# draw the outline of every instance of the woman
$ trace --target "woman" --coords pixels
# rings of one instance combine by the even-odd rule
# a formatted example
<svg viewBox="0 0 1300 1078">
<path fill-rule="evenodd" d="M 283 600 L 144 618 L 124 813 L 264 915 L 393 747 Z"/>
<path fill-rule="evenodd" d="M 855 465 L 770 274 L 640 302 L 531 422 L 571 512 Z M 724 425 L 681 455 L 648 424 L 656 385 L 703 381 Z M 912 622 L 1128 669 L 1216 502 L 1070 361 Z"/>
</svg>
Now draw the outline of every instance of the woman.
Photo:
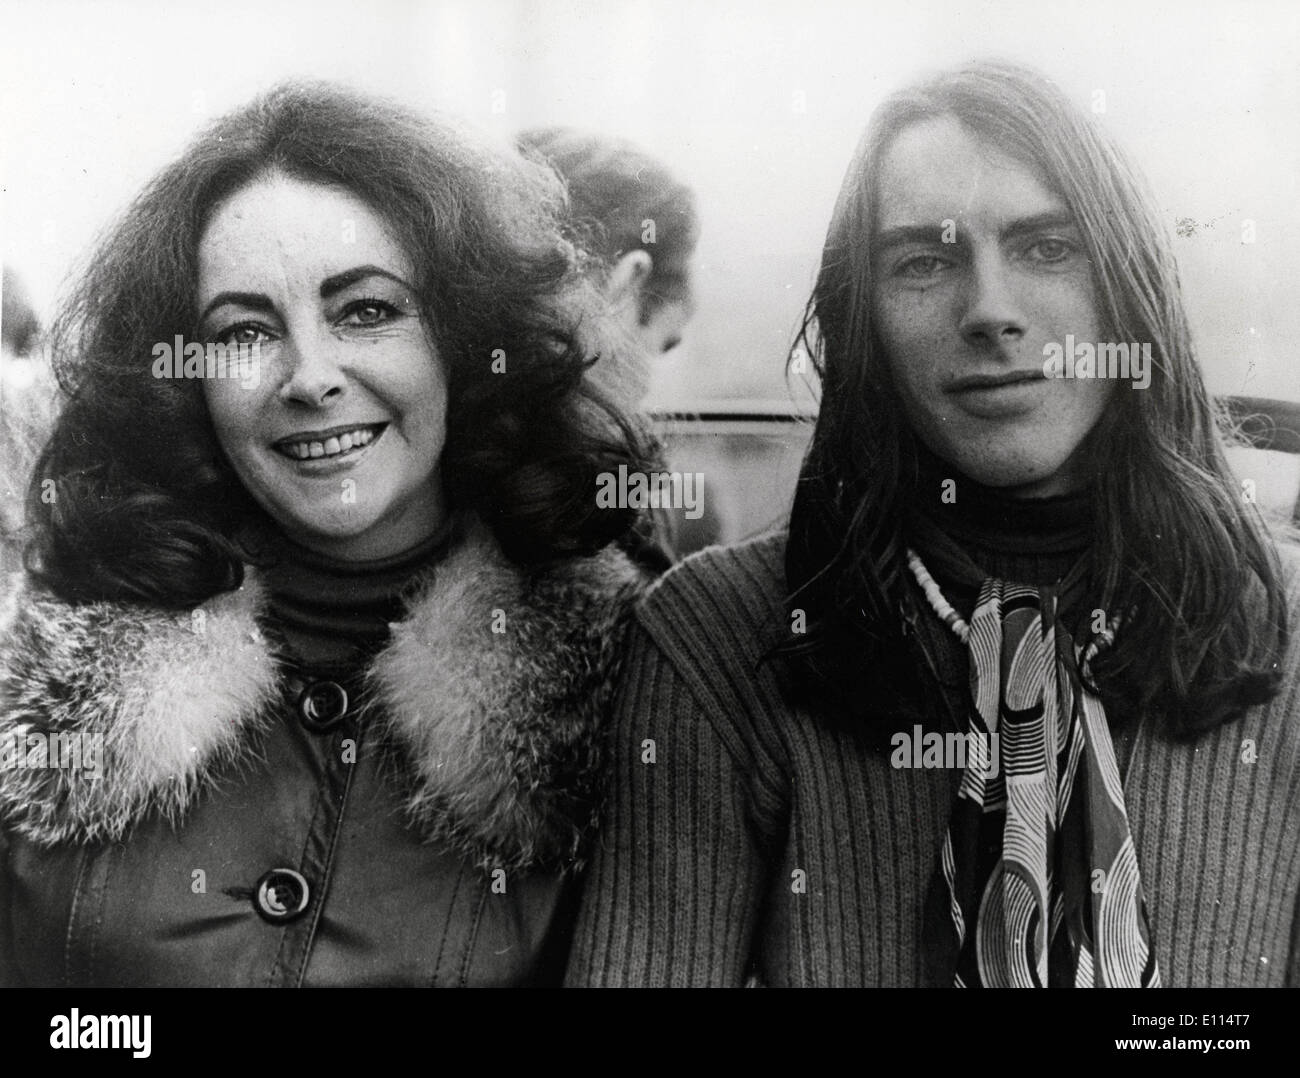
<svg viewBox="0 0 1300 1078">
<path fill-rule="evenodd" d="M 637 524 L 633 511 L 597 509 L 593 495 L 600 473 L 645 466 L 635 431 L 582 382 L 595 336 L 579 255 L 561 239 L 562 194 L 545 169 L 487 151 L 446 125 L 333 87 L 281 87 L 216 123 L 143 191 L 92 261 L 54 335 L 68 401 L 32 479 L 30 571 L 10 603 L 0 640 L 0 968 L 5 983 L 92 985 L 510 985 L 554 982 L 564 965 L 574 884 L 594 821 L 600 715 L 608 700 L 620 625 L 645 576 L 615 545 Z"/>
<path fill-rule="evenodd" d="M 1295 549 L 1276 547 L 1226 466 L 1219 430 L 1192 348 L 1170 247 L 1144 186 L 1107 138 L 1050 83 L 1014 65 L 973 64 L 893 95 L 876 112 L 840 191 L 804 333 L 823 377 L 823 404 L 786 533 L 693 558 L 662 579 L 639 610 L 616 713 L 611 816 L 589 879 L 568 980 L 597 984 L 952 985 L 1275 985 L 1300 983 L 1300 953 L 1292 942 L 1299 894 L 1300 650 L 1286 628 L 1300 597 Z M 1087 342 L 1092 364 L 1076 363 L 1074 342 Z"/>
</svg>

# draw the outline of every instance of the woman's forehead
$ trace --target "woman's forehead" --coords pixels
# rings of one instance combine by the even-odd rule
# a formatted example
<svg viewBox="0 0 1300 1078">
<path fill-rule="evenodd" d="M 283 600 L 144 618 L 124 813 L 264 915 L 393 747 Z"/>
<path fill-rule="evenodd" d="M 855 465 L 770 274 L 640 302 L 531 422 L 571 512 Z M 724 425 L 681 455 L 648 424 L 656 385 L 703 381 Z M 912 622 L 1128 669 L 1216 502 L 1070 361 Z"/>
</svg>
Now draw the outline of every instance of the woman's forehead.
<svg viewBox="0 0 1300 1078">
<path fill-rule="evenodd" d="M 411 272 L 410 260 L 381 216 L 356 195 L 341 188 L 272 173 L 240 189 L 216 206 L 199 241 L 200 293 L 230 287 L 232 279 L 238 279 L 242 288 L 255 289 L 298 282 L 309 286 L 358 264 L 373 264 L 408 280 Z"/>
</svg>

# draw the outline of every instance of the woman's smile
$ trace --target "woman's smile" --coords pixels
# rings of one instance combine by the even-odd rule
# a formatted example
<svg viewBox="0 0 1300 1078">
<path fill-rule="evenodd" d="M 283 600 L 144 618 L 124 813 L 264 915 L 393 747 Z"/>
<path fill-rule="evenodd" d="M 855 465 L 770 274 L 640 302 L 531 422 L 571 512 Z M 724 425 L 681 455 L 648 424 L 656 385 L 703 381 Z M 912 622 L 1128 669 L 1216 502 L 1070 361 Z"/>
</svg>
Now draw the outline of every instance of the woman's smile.
<svg viewBox="0 0 1300 1078">
<path fill-rule="evenodd" d="M 381 558 L 411 548 L 436 531 L 444 517 L 440 464 L 446 432 L 447 377 L 413 284 L 415 268 L 381 216 L 348 192 L 271 173 L 242 188 L 216 208 L 200 243 L 200 331 L 206 340 L 258 346 L 263 375 L 256 387 L 210 380 L 203 386 L 221 448 L 242 483 L 283 532 L 306 547 L 347 559 Z M 336 224 L 350 221 L 354 229 L 344 243 Z"/>
<path fill-rule="evenodd" d="M 296 463 L 307 465 L 317 462 L 334 461 L 353 463 L 362 456 L 365 450 L 380 438 L 388 426 L 387 422 L 337 426 L 321 431 L 296 433 L 278 440 L 272 444 L 271 448 Z"/>
</svg>

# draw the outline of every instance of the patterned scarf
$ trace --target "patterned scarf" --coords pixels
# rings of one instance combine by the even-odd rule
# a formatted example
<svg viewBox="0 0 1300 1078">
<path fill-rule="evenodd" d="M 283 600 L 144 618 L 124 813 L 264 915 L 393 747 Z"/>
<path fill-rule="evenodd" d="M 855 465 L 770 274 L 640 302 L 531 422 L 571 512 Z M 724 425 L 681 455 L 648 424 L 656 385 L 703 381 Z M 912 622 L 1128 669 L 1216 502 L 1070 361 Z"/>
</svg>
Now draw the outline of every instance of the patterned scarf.
<svg viewBox="0 0 1300 1078">
<path fill-rule="evenodd" d="M 1160 982 L 1119 772 L 1102 703 L 1084 684 L 1080 672 L 1097 652 L 1095 643 L 1082 657 L 1058 616 L 1059 589 L 1030 587 L 989 579 L 983 582 L 968 629 L 947 604 L 915 555 L 912 567 L 934 607 L 969 644 L 971 697 L 966 741 L 971 748 L 924 915 L 929 983 L 951 982 L 959 987 L 1158 987 Z M 1000 741 L 1000 766 L 989 767 L 988 754 Z"/>
</svg>

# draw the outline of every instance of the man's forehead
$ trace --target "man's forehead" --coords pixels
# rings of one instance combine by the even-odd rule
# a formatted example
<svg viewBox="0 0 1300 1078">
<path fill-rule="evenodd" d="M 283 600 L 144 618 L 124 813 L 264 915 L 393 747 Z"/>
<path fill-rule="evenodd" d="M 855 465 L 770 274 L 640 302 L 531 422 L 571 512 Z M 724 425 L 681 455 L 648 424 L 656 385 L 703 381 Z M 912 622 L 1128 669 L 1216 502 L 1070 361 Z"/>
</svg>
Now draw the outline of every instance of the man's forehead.
<svg viewBox="0 0 1300 1078">
<path fill-rule="evenodd" d="M 877 231 L 909 226 L 939 226 L 944 220 L 992 232 L 1001 231 L 1023 219 L 1051 214 L 1066 215 L 1066 202 L 1050 188 L 1036 168 L 1013 157 L 972 132 L 953 117 L 939 117 L 910 125 L 898 134 L 885 149 L 877 182 Z"/>
</svg>

